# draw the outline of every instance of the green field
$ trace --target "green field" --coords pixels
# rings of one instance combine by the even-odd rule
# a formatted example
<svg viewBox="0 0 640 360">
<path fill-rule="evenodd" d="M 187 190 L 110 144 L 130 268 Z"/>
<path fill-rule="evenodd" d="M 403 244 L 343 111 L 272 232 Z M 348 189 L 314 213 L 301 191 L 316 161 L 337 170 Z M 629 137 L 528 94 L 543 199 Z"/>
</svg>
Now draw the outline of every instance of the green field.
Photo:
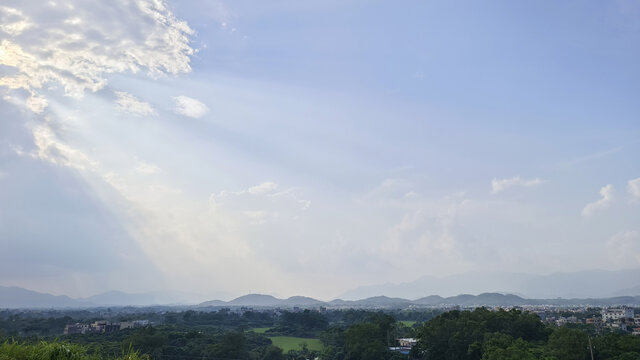
<svg viewBox="0 0 640 360">
<path fill-rule="evenodd" d="M 282 336 L 276 336 L 268 338 L 273 342 L 273 345 L 280 347 L 285 353 L 291 350 L 297 350 L 301 349 L 301 344 L 306 343 L 309 350 L 320 350 L 324 347 L 319 339 L 313 339 L 296 337 Z"/>
<path fill-rule="evenodd" d="M 264 334 L 264 333 L 271 328 L 268 327 L 256 327 L 258 328 L 253 328 L 250 330 L 256 333 Z"/>
<path fill-rule="evenodd" d="M 416 322 L 417 321 L 398 321 L 408 327 L 412 327 Z"/>
</svg>

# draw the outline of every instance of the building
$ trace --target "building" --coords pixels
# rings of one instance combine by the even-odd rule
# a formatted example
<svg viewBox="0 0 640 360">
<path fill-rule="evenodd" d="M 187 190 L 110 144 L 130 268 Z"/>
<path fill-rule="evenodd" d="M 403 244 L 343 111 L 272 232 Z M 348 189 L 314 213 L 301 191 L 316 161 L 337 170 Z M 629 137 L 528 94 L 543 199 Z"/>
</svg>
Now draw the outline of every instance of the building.
<svg viewBox="0 0 640 360">
<path fill-rule="evenodd" d="M 83 324 L 77 323 L 75 324 L 70 324 L 66 325 L 64 331 L 64 335 L 77 334 L 83 334 L 87 333 L 90 326 L 87 324 Z"/>
<path fill-rule="evenodd" d="M 399 346 L 395 347 L 390 347 L 389 350 L 399 352 L 405 355 L 408 355 L 411 349 L 417 342 L 418 341 L 414 338 L 398 338 L 397 341 Z"/>
<path fill-rule="evenodd" d="M 600 319 L 596 317 L 591 317 L 593 318 L 587 318 L 586 320 L 586 324 L 596 324 L 602 321 Z"/>
<path fill-rule="evenodd" d="M 556 325 L 559 326 L 563 326 L 567 324 L 573 323 L 577 323 L 579 322 L 576 316 L 571 316 L 567 317 L 560 317 L 560 318 L 556 320 Z"/>
<path fill-rule="evenodd" d="M 75 334 L 98 333 L 108 333 L 126 329 L 130 329 L 144 327 L 150 325 L 149 320 L 137 320 L 125 322 L 118 322 L 114 323 L 105 321 L 97 321 L 90 324 L 84 324 L 78 323 L 66 325 L 64 331 L 64 335 Z"/>
<path fill-rule="evenodd" d="M 616 321 L 620 319 L 634 319 L 634 310 L 631 308 L 622 307 L 624 308 L 620 308 L 602 309 L 602 322 L 612 321 Z"/>
<path fill-rule="evenodd" d="M 400 347 L 408 347 L 410 348 L 414 346 L 417 342 L 418 341 L 414 338 L 400 338 L 397 340 Z"/>
</svg>

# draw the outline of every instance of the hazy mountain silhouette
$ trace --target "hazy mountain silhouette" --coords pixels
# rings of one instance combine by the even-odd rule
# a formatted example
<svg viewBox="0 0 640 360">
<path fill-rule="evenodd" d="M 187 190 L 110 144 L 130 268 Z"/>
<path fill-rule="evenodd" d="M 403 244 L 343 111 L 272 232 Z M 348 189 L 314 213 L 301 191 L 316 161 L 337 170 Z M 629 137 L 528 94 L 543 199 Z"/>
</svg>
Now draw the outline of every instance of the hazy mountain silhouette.
<svg viewBox="0 0 640 360">
<path fill-rule="evenodd" d="M 87 301 L 78 300 L 62 295 L 57 296 L 49 294 L 36 292 L 18 287 L 8 287 L 0 286 L 0 308 L 48 308 L 83 307 L 88 305 Z"/>
<path fill-rule="evenodd" d="M 290 307 L 294 306 L 309 307 L 320 307 L 318 306 L 349 308 L 404 308 L 412 306 L 472 306 L 508 306 L 531 305 L 588 305 L 603 306 L 626 305 L 640 305 L 640 296 L 633 297 L 631 296 L 595 299 L 564 299 L 560 298 L 550 299 L 527 299 L 513 294 L 483 293 L 478 295 L 463 294 L 450 297 L 442 297 L 433 295 L 414 300 L 399 298 L 392 298 L 384 296 L 378 296 L 357 300 L 344 300 L 340 299 L 324 302 L 310 298 L 298 297 L 293 298 L 303 298 L 307 304 L 300 303 L 291 298 L 284 300 L 267 295 L 250 294 L 228 302 L 217 300 L 205 302 L 197 306 L 204 307 L 231 307 L 235 306 L 276 307 Z"/>
<path fill-rule="evenodd" d="M 442 296 L 452 296 L 463 293 L 479 293 L 494 292 L 518 294 L 528 298 L 601 298 L 616 295 L 639 295 L 637 288 L 629 288 L 636 284 L 630 281 L 640 282 L 640 269 L 630 269 L 617 271 L 595 270 L 537 275 L 518 273 L 497 273 L 477 272 L 453 275 L 440 278 L 425 276 L 411 282 L 393 284 L 391 283 L 359 287 L 344 293 L 340 297 L 346 299 L 358 299 L 370 297 L 382 294 L 389 296 L 413 299 L 419 298 L 429 294 L 438 294 Z M 622 288 L 629 292 L 621 292 Z"/>
<path fill-rule="evenodd" d="M 165 291 L 141 293 L 128 293 L 120 291 L 110 291 L 108 292 L 81 299 L 96 305 L 109 306 L 138 306 L 159 305 L 182 304 L 197 303 L 197 301 L 192 301 L 193 295 L 185 293 L 169 291 Z"/>
<path fill-rule="evenodd" d="M 361 292 L 388 291 L 378 293 L 373 296 L 364 296 L 358 300 L 337 299 L 326 302 L 303 296 L 294 296 L 287 299 L 280 299 L 270 295 L 258 294 L 248 294 L 229 301 L 213 300 L 200 303 L 198 307 L 315 307 L 326 306 L 330 307 L 401 308 L 412 306 L 448 306 L 452 305 L 469 306 L 479 305 L 496 306 L 537 305 L 588 305 L 599 306 L 622 305 L 640 305 L 639 286 L 629 287 L 629 280 L 640 279 L 640 270 L 627 270 L 623 271 L 594 271 L 570 273 L 563 273 L 539 276 L 516 274 L 502 274 L 501 280 L 507 279 L 515 285 L 550 295 L 528 298 L 511 293 L 482 292 L 478 295 L 463 294 L 445 297 L 437 295 L 423 296 L 436 293 L 436 286 L 419 293 L 419 287 L 428 283 L 434 278 L 423 278 L 411 283 L 382 285 L 379 289 L 372 287 L 359 288 Z M 81 299 L 74 299 L 67 296 L 56 296 L 16 287 L 0 287 L 0 308 L 73 308 L 103 306 L 141 306 L 186 304 L 180 298 L 189 295 L 173 292 L 163 292 L 132 294 L 116 291 L 112 291 Z M 463 282 L 485 277 L 486 273 L 466 276 L 462 275 L 444 278 L 449 281 L 457 279 Z M 395 291 L 409 289 L 419 295 L 408 298 L 388 296 Z M 604 294 L 604 296 L 565 296 L 557 294 Z M 568 289 L 558 290 L 564 285 Z M 444 279 L 436 279 L 440 284 Z"/>
</svg>

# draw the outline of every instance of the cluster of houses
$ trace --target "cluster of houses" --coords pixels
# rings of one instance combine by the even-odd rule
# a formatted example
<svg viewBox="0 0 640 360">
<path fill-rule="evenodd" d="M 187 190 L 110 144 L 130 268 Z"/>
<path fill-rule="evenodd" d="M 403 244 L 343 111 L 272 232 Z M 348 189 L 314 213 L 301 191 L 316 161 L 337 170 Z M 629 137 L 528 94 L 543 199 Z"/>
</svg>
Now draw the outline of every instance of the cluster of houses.
<svg viewBox="0 0 640 360">
<path fill-rule="evenodd" d="M 114 322 L 98 321 L 88 324 L 77 323 L 73 324 L 69 324 L 65 326 L 64 333 L 65 335 L 74 334 L 101 333 L 108 333 L 126 329 L 130 329 L 144 327 L 149 325 L 149 320 L 133 320 L 135 321 Z"/>
<path fill-rule="evenodd" d="M 640 335 L 640 314 L 636 315 L 633 308 L 626 308 L 618 308 L 602 309 L 602 323 L 607 327 L 614 330 L 620 330 L 630 332 L 635 335 Z"/>
<path fill-rule="evenodd" d="M 416 346 L 417 340 L 414 338 L 398 338 L 397 342 L 399 346 L 394 347 L 390 347 L 389 350 L 399 352 L 403 354 L 408 355 L 411 349 L 415 344 Z"/>
<path fill-rule="evenodd" d="M 589 318 L 581 319 L 576 316 L 558 316 L 560 317 L 546 316 L 544 311 L 537 312 L 538 316 L 544 321 L 548 323 L 553 323 L 558 326 L 564 326 L 568 324 L 589 324 L 600 327 L 604 327 L 613 330 L 619 330 L 631 333 L 635 335 L 640 335 L 640 314 L 635 314 L 634 308 L 621 307 L 619 308 L 607 308 L 601 310 L 601 317 L 596 316 Z"/>
</svg>

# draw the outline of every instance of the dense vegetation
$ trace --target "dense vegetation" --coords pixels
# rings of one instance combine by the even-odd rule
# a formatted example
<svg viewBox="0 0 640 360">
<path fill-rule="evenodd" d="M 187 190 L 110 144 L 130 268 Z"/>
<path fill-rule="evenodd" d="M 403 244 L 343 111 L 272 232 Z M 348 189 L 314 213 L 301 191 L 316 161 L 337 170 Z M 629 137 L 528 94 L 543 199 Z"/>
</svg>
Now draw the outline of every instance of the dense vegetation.
<svg viewBox="0 0 640 360">
<path fill-rule="evenodd" d="M 514 310 L 492 311 L 482 308 L 471 311 L 450 311 L 442 314 L 436 310 L 387 311 L 383 312 L 360 310 L 249 311 L 235 312 L 228 310 L 137 313 L 133 314 L 113 312 L 35 313 L 0 312 L 0 345 L 0 360 L 17 359 L 79 359 L 212 359 L 243 360 L 298 360 L 319 358 L 323 360 L 508 360 L 512 359 L 571 360 L 591 360 L 590 349 L 595 360 L 640 360 L 640 337 L 621 333 L 600 334 L 591 327 L 569 328 L 544 325 L 535 314 Z M 103 333 L 60 335 L 65 323 L 88 322 L 106 318 L 115 321 L 145 318 L 153 320 L 154 326 Z M 396 344 L 396 338 L 415 337 L 419 341 L 408 356 L 388 349 Z"/>
<path fill-rule="evenodd" d="M 100 360 L 104 357 L 94 354 L 89 354 L 86 347 L 74 344 L 53 342 L 49 343 L 43 342 L 35 344 L 22 344 L 15 342 L 6 342 L 0 345 L 0 360 L 60 360 L 64 359 L 75 360 Z M 112 358 L 112 360 L 146 360 L 149 356 L 139 356 L 136 352 L 129 350 L 120 355 Z"/>
<path fill-rule="evenodd" d="M 594 359 L 629 360 L 640 360 L 640 337 L 615 333 L 611 333 L 593 338 L 591 348 L 589 344 L 589 335 L 583 331 L 566 327 L 553 328 L 545 326 L 536 315 L 516 310 L 493 312 L 483 308 L 479 308 L 473 311 L 453 311 L 445 313 L 424 324 L 418 331 L 418 344 L 411 350 L 411 357 L 428 360 L 514 360 L 518 359 L 571 360 L 587 360 L 591 358 L 590 351 L 593 351 Z"/>
</svg>

